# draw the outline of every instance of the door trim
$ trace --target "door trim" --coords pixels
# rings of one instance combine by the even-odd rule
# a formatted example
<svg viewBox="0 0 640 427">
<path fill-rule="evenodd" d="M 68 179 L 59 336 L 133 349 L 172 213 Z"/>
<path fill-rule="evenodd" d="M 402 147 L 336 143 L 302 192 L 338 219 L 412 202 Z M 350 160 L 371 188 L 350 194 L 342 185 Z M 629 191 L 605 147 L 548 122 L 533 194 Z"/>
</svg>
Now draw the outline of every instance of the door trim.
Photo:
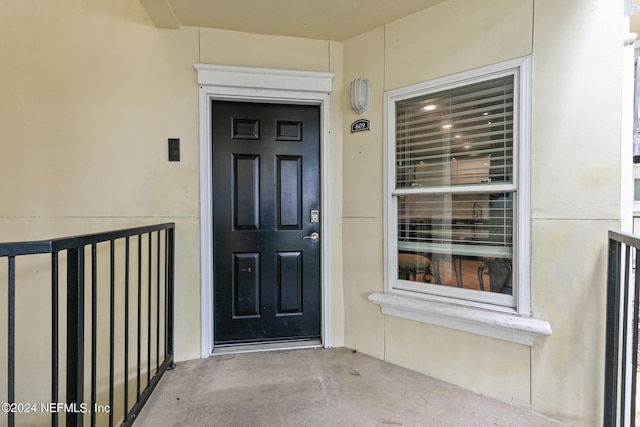
<svg viewBox="0 0 640 427">
<path fill-rule="evenodd" d="M 204 64 L 196 63 L 199 89 L 200 143 L 200 226 L 201 258 L 201 358 L 207 358 L 212 354 L 214 346 L 213 311 L 213 242 L 212 195 L 211 104 L 211 100 L 228 100 L 269 103 L 283 103 L 320 106 L 320 130 L 321 214 L 321 236 L 330 237 L 329 196 L 329 128 L 330 94 L 334 73 L 300 71 Z M 321 252 L 321 325 L 322 345 L 330 348 L 330 288 L 328 278 L 330 274 L 330 244 L 323 244 Z"/>
</svg>

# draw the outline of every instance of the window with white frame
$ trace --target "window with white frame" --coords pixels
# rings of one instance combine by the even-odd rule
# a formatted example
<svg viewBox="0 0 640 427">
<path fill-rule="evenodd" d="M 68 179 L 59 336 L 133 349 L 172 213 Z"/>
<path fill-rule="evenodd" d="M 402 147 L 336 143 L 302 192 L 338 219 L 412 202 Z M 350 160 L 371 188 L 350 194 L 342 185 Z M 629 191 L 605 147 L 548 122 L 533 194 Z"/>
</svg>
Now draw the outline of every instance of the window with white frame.
<svg viewBox="0 0 640 427">
<path fill-rule="evenodd" d="M 386 93 L 387 135 L 387 192 L 386 201 L 387 225 L 386 244 L 388 253 L 386 292 L 404 295 L 528 315 L 529 296 L 527 274 L 528 252 L 528 179 L 525 158 L 528 148 L 528 94 L 529 59 L 523 58 Z"/>
</svg>

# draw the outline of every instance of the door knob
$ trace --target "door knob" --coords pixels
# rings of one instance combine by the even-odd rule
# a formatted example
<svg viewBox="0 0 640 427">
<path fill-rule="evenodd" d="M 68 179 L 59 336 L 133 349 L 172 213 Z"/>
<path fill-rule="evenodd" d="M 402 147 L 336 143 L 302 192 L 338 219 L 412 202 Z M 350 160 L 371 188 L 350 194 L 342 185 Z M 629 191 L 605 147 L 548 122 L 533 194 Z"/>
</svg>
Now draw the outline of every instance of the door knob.
<svg viewBox="0 0 640 427">
<path fill-rule="evenodd" d="M 320 236 L 319 235 L 317 232 L 313 232 L 311 235 L 305 236 L 301 239 L 308 239 L 314 241 L 318 241 Z"/>
</svg>

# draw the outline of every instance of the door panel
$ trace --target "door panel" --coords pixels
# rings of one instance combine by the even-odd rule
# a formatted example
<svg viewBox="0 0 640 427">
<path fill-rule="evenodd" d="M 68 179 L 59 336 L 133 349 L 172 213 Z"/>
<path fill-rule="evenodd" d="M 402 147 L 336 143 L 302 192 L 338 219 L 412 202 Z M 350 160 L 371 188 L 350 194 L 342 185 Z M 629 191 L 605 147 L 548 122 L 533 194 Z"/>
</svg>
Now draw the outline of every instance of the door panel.
<svg viewBox="0 0 640 427">
<path fill-rule="evenodd" d="M 212 101 L 213 142 L 214 290 L 214 341 L 215 345 L 288 339 L 320 338 L 320 254 L 321 242 L 303 238 L 321 230 L 319 221 L 311 221 L 310 210 L 320 210 L 319 137 L 319 106 L 257 104 L 222 101 Z"/>
<path fill-rule="evenodd" d="M 233 291 L 233 307 L 232 318 L 243 318 L 259 316 L 260 310 L 260 299 L 259 272 L 260 260 L 259 253 L 249 253 L 245 254 L 234 254 Z"/>
<path fill-rule="evenodd" d="M 302 314 L 302 252 L 282 252 L 278 254 L 278 315 L 295 314 Z"/>
<path fill-rule="evenodd" d="M 239 230 L 247 230 L 251 229 L 256 230 L 259 228 L 259 208 L 260 204 L 259 181 L 259 157 L 254 155 L 233 155 L 234 163 L 233 177 L 234 181 L 232 185 L 234 198 L 233 202 L 234 218 L 234 229 Z"/>
<path fill-rule="evenodd" d="M 286 229 L 293 230 L 302 228 L 302 157 L 278 156 L 277 181 L 278 182 L 277 199 L 278 220 L 278 228 L 282 230 Z"/>
</svg>

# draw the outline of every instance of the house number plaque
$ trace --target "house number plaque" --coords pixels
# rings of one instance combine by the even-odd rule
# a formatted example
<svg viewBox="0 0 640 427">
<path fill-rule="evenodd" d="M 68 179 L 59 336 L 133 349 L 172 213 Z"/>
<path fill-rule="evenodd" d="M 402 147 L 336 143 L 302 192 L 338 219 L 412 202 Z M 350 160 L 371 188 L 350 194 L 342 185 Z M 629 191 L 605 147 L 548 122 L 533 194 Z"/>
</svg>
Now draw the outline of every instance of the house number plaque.
<svg viewBox="0 0 640 427">
<path fill-rule="evenodd" d="M 361 119 L 356 121 L 351 124 L 351 133 L 359 132 L 364 131 L 369 131 L 370 129 L 370 124 L 369 120 Z"/>
</svg>

